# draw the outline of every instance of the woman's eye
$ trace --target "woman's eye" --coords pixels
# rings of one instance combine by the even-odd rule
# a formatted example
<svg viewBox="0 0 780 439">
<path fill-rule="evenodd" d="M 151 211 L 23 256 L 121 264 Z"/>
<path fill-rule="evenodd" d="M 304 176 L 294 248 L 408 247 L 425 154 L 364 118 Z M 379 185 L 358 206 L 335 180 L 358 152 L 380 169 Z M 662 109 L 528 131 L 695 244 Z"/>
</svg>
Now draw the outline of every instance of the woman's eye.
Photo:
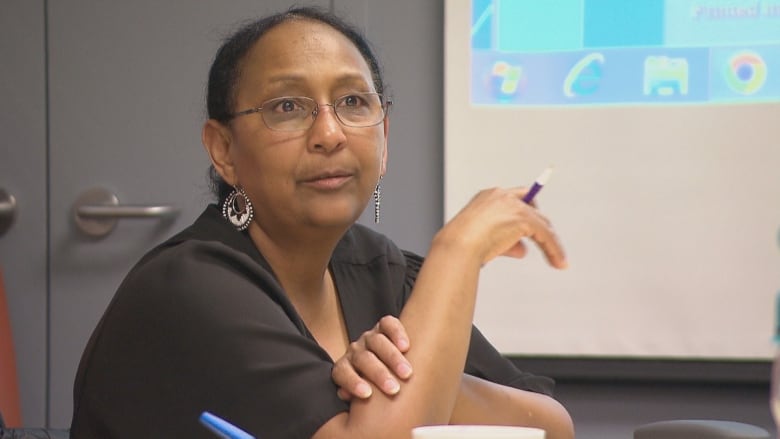
<svg viewBox="0 0 780 439">
<path fill-rule="evenodd" d="M 348 95 L 341 98 L 340 106 L 344 107 L 357 108 L 364 107 L 368 105 L 368 103 L 364 96 L 358 94 L 354 95 Z"/>
<path fill-rule="evenodd" d="M 344 100 L 344 104 L 348 106 L 355 106 L 360 105 L 360 101 L 361 102 L 359 97 L 354 95 L 352 96 L 347 96 Z"/>
<path fill-rule="evenodd" d="M 289 112 L 296 111 L 300 107 L 294 100 L 288 99 L 284 99 L 286 100 L 282 100 L 276 104 L 274 110 L 282 112 Z"/>
</svg>

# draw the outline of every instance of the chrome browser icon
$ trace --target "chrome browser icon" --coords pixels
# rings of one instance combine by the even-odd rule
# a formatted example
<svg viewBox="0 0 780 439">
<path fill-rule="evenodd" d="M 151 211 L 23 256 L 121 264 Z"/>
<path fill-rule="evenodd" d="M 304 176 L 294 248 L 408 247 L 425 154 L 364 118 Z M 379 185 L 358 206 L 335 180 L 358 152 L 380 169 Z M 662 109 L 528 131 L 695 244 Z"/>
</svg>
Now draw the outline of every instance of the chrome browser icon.
<svg viewBox="0 0 780 439">
<path fill-rule="evenodd" d="M 764 85 L 767 75 L 767 68 L 765 63 L 759 54 L 749 51 L 742 51 L 735 54 L 731 57 L 724 69 L 724 77 L 727 84 L 733 91 L 745 95 L 750 95 L 756 93 Z"/>
<path fill-rule="evenodd" d="M 563 83 L 563 92 L 566 97 L 572 98 L 578 96 L 588 95 L 592 94 L 598 90 L 603 74 L 602 67 L 605 61 L 604 55 L 600 53 L 590 53 L 578 61 L 569 71 Z"/>
</svg>

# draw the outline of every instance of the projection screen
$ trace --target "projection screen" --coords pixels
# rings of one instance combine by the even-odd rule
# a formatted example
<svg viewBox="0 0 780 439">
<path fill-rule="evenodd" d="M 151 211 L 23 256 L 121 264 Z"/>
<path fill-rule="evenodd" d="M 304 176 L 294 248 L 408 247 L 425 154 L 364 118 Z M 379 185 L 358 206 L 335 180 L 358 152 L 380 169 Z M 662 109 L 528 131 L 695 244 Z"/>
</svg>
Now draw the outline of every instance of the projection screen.
<svg viewBox="0 0 780 439">
<path fill-rule="evenodd" d="M 773 351 L 775 295 L 780 286 L 780 1 L 693 0 L 446 0 L 445 29 L 445 220 L 452 218 L 481 188 L 527 186 L 549 165 L 554 166 L 553 176 L 537 198 L 539 208 L 552 222 L 565 247 L 570 267 L 562 272 L 549 267 L 534 247 L 523 260 L 498 258 L 482 270 L 475 322 L 505 354 L 595 357 L 752 360 L 768 358 Z"/>
</svg>

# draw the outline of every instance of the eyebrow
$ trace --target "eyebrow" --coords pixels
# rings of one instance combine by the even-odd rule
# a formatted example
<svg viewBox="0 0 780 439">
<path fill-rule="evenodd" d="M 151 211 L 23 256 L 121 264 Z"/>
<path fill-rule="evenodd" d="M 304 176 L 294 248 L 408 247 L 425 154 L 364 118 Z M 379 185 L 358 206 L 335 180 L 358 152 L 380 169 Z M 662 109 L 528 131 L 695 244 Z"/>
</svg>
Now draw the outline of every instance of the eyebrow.
<svg viewBox="0 0 780 439">
<path fill-rule="evenodd" d="M 285 85 L 289 84 L 293 85 L 298 84 L 305 82 L 304 76 L 298 75 L 284 74 L 273 76 L 267 80 L 267 85 L 274 86 L 281 84 L 281 85 Z"/>
<path fill-rule="evenodd" d="M 302 75 L 292 74 L 280 74 L 269 78 L 265 87 L 273 87 L 296 86 L 305 85 L 307 81 L 306 77 Z M 335 82 L 335 88 L 341 87 L 347 85 L 356 85 L 372 87 L 374 83 L 372 77 L 368 82 L 362 74 L 354 73 L 346 73 L 337 78 Z"/>
</svg>

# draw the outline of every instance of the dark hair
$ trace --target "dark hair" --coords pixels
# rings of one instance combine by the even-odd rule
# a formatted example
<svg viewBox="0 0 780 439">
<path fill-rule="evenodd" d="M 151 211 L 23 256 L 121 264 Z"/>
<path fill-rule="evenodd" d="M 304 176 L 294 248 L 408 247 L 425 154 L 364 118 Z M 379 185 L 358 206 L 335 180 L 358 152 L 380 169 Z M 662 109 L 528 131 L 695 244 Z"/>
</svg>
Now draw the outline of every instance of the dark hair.
<svg viewBox="0 0 780 439">
<path fill-rule="evenodd" d="M 313 7 L 299 7 L 262 18 L 244 25 L 227 38 L 217 52 L 209 72 L 207 91 L 207 105 L 208 117 L 227 124 L 235 110 L 236 87 L 240 74 L 240 66 L 247 53 L 262 36 L 277 25 L 297 19 L 306 19 L 326 24 L 338 31 L 350 40 L 360 52 L 370 69 L 375 89 L 379 93 L 384 93 L 385 89 L 380 65 L 368 41 L 357 28 L 330 12 Z M 212 165 L 208 171 L 212 190 L 220 202 L 232 191 L 232 187 L 223 181 Z"/>
</svg>

